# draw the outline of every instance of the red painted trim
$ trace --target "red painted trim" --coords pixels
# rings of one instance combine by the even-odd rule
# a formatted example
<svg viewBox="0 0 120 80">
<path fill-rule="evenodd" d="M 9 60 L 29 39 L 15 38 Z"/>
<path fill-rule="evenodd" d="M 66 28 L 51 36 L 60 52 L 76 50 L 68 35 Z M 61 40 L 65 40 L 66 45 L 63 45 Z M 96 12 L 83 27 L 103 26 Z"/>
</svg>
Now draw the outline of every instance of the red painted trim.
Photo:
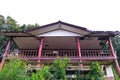
<svg viewBox="0 0 120 80">
<path fill-rule="evenodd" d="M 108 40 L 108 41 L 112 54 L 115 58 L 114 60 L 117 72 L 118 72 L 119 78 L 120 76 L 120 69 L 117 59 L 117 57 L 114 50 L 111 39 L 110 40 L 110 36 Z"/>
<path fill-rule="evenodd" d="M 41 58 L 42 49 L 44 40 L 44 38 L 43 36 L 40 40 L 40 43 L 38 53 L 38 58 L 39 58 Z M 40 68 L 40 59 L 38 61 L 38 63 L 37 67 Z"/>
<path fill-rule="evenodd" d="M 79 58 L 81 58 L 81 50 L 79 38 L 77 36 L 77 42 L 78 54 Z M 80 60 L 80 68 L 82 68 L 82 60 Z"/>
<path fill-rule="evenodd" d="M 10 50 L 11 43 L 11 39 L 10 39 L 6 47 L 5 53 L 4 53 L 2 61 L 0 65 L 0 69 L 2 69 L 3 66 L 5 61 L 5 57 L 6 57 Z"/>
</svg>

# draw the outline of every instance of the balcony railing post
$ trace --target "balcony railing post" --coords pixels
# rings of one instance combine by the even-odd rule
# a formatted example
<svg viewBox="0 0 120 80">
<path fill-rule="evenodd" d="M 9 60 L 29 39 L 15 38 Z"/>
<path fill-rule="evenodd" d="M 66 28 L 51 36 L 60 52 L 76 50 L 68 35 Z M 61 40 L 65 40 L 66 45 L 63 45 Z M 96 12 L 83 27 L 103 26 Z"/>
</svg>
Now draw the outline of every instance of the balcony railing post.
<svg viewBox="0 0 120 80">
<path fill-rule="evenodd" d="M 38 58 L 41 58 L 42 50 L 44 39 L 44 38 L 43 36 L 40 40 L 39 48 L 38 53 Z M 38 63 L 37 66 L 39 70 L 40 67 L 40 59 L 38 59 Z"/>
<path fill-rule="evenodd" d="M 81 50 L 79 38 L 77 36 L 77 45 L 79 58 L 81 58 Z M 82 60 L 80 60 L 80 70 L 82 67 Z"/>
</svg>

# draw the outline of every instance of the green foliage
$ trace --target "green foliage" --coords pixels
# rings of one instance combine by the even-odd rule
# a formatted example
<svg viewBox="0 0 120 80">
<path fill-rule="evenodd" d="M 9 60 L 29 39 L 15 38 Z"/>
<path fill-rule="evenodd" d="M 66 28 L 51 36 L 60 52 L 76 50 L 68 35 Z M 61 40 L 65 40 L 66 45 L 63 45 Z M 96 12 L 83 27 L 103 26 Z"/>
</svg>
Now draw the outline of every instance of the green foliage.
<svg viewBox="0 0 120 80">
<path fill-rule="evenodd" d="M 32 73 L 32 75 L 30 79 L 31 80 L 49 80 L 51 76 L 50 69 L 50 68 L 46 66 L 44 67 L 38 71 L 36 72 L 38 73 Z"/>
<path fill-rule="evenodd" d="M 120 80 L 119 76 L 118 76 L 115 68 L 114 67 L 113 65 L 112 68 L 115 80 Z"/>
<path fill-rule="evenodd" d="M 54 77 L 53 80 L 66 80 L 66 68 L 68 65 L 69 59 L 65 58 L 64 60 L 59 58 L 53 62 L 52 67 L 52 68 L 54 72 L 53 77 Z"/>
<path fill-rule="evenodd" d="M 92 70 L 88 73 L 88 77 L 92 80 L 105 80 L 104 77 L 104 75 L 102 71 L 98 62 L 92 62 L 90 67 L 91 69 Z"/>
<path fill-rule="evenodd" d="M 24 76 L 26 64 L 25 63 L 21 61 L 16 59 L 17 60 L 10 60 L 9 62 L 5 62 L 5 64 L 3 68 L 0 72 L 0 80 L 25 80 L 25 76 Z"/>
<path fill-rule="evenodd" d="M 39 24 L 35 23 L 36 24 L 27 24 L 29 25 L 24 24 L 20 27 L 21 31 L 25 31 L 33 28 L 39 27 Z"/>
<path fill-rule="evenodd" d="M 120 66 L 120 35 L 117 36 L 112 39 L 113 46 L 116 51 L 117 57 L 118 55 L 118 61 Z"/>
<path fill-rule="evenodd" d="M 116 52 L 118 58 L 119 66 L 120 64 L 120 35 L 115 36 L 113 39 L 112 37 L 112 42 L 114 49 Z M 109 44 L 106 44 L 103 49 L 107 50 L 108 49 L 109 51 L 110 47 L 109 49 Z"/>
<path fill-rule="evenodd" d="M 20 27 L 19 29 L 20 25 L 16 23 L 18 22 L 13 19 L 13 17 L 12 19 L 9 15 L 6 20 L 6 30 L 15 31 L 19 31 Z"/>
</svg>

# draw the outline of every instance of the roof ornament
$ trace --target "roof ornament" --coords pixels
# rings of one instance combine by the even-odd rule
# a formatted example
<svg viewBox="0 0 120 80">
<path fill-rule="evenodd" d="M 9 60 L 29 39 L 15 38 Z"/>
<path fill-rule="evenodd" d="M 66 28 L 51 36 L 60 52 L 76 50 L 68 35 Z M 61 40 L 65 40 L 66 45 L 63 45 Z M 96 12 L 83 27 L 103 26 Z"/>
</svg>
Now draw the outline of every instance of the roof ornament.
<svg viewBox="0 0 120 80">
<path fill-rule="evenodd" d="M 59 21 L 58 28 L 59 29 L 61 29 L 61 21 Z"/>
</svg>

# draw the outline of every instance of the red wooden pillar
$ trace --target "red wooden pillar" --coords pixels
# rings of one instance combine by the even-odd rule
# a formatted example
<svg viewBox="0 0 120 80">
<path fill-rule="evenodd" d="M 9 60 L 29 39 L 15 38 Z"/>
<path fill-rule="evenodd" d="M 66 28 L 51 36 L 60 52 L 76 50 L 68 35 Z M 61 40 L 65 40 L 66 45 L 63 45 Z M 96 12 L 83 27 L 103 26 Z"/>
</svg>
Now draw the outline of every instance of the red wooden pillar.
<svg viewBox="0 0 120 80">
<path fill-rule="evenodd" d="M 78 54 L 79 58 L 81 58 L 81 49 L 80 44 L 79 37 L 77 37 L 77 42 Z M 82 60 L 80 60 L 80 64 L 79 65 L 81 70 L 82 66 Z"/>
<path fill-rule="evenodd" d="M 42 50 L 44 39 L 44 37 L 41 37 L 39 47 L 38 54 L 38 58 L 42 58 L 41 57 L 42 51 Z M 39 70 L 40 66 L 40 59 L 38 61 L 37 67 L 38 67 Z"/>
<path fill-rule="evenodd" d="M 108 41 L 112 54 L 115 58 L 114 62 L 115 62 L 116 69 L 118 73 L 118 74 L 120 78 L 120 68 L 118 63 L 116 54 L 113 47 L 110 37 L 109 37 Z"/>
<path fill-rule="evenodd" d="M 7 44 L 5 51 L 4 55 L 3 53 L 3 58 L 0 64 L 0 70 L 1 70 L 3 66 L 5 61 L 5 57 L 7 57 L 7 55 L 10 51 L 11 41 L 11 37 Z"/>
</svg>

